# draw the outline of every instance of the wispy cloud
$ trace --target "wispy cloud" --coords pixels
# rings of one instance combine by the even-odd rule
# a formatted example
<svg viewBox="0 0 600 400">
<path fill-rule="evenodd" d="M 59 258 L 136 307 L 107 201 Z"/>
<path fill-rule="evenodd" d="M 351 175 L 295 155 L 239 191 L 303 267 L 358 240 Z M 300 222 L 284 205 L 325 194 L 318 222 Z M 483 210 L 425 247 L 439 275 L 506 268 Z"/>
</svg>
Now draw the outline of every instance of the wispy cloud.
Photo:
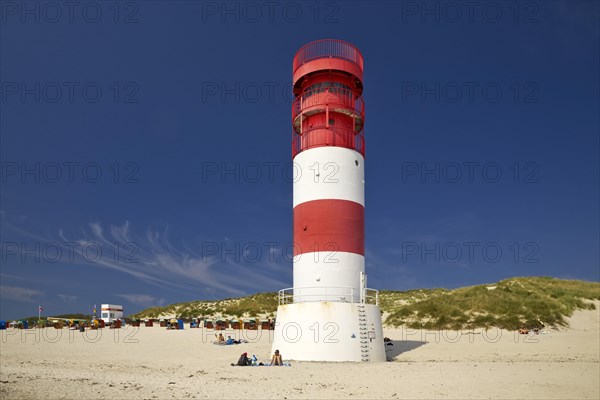
<svg viewBox="0 0 600 400">
<path fill-rule="evenodd" d="M 69 237 L 63 230 L 59 230 L 59 237 L 65 243 L 78 243 L 76 247 L 70 246 L 82 259 L 89 258 L 85 253 L 86 249 L 99 246 L 104 250 L 99 258 L 85 264 L 105 268 L 129 275 L 154 286 L 184 289 L 194 291 L 208 290 L 228 295 L 242 295 L 266 288 L 286 287 L 286 283 L 273 277 L 275 271 L 284 272 L 285 267 L 268 259 L 262 259 L 255 263 L 247 262 L 236 262 L 234 255 L 204 255 L 201 250 L 182 245 L 176 246 L 171 243 L 166 229 L 162 231 L 147 229 L 142 235 L 133 231 L 127 220 L 122 226 L 111 225 L 107 229 L 99 222 L 90 223 L 86 229 L 82 229 L 82 236 L 74 238 Z"/>
<path fill-rule="evenodd" d="M 128 301 L 133 304 L 143 307 L 162 306 L 167 302 L 164 298 L 158 298 L 150 295 L 142 294 L 113 294 L 116 296 L 124 299 Z"/>
<path fill-rule="evenodd" d="M 0 297 L 7 300 L 11 300 L 32 303 L 38 302 L 40 297 L 44 296 L 44 292 L 39 290 L 22 287 L 14 286 L 10 286 L 0 285 Z"/>
<path fill-rule="evenodd" d="M 73 295 L 58 294 L 57 296 L 63 301 L 69 303 L 74 302 L 76 301 L 78 297 Z"/>
</svg>

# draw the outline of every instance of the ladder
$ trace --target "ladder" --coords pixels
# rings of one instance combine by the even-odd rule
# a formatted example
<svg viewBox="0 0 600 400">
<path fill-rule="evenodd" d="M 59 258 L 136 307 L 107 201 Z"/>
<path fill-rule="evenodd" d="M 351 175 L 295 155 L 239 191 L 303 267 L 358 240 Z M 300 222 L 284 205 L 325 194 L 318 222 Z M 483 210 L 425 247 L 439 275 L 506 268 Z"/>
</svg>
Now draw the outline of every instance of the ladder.
<svg viewBox="0 0 600 400">
<path fill-rule="evenodd" d="M 361 359 L 364 363 L 370 361 L 370 350 L 368 334 L 367 316 L 366 315 L 365 306 L 361 304 L 362 305 L 358 305 L 359 323 L 359 334 L 361 355 Z"/>
</svg>

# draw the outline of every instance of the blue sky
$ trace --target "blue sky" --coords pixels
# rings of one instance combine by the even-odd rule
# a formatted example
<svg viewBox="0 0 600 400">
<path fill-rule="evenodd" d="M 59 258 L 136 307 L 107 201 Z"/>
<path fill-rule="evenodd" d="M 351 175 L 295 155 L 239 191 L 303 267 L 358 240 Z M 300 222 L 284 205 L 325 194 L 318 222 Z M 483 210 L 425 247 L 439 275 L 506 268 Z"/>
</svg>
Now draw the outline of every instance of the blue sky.
<svg viewBox="0 0 600 400">
<path fill-rule="evenodd" d="M 597 2 L 498 2 L 494 3 L 394 2 L 292 2 L 289 6 L 238 2 L 187 1 L 114 2 L 80 2 L 76 9 L 48 8 L 44 2 L 30 1 L 24 10 L 21 2 L 3 2 L 0 45 L 2 185 L 0 199 L 2 245 L 0 318 L 35 315 L 40 303 L 48 314 L 90 311 L 90 305 L 110 302 L 125 305 L 127 314 L 149 306 L 198 299 L 217 299 L 292 286 L 291 239 L 292 229 L 291 126 L 290 87 L 292 58 L 299 47 L 318 38 L 338 38 L 357 44 L 365 58 L 366 146 L 366 251 L 369 286 L 380 289 L 407 289 L 419 287 L 456 287 L 524 275 L 541 275 L 599 281 L 599 6 Z"/>
</svg>

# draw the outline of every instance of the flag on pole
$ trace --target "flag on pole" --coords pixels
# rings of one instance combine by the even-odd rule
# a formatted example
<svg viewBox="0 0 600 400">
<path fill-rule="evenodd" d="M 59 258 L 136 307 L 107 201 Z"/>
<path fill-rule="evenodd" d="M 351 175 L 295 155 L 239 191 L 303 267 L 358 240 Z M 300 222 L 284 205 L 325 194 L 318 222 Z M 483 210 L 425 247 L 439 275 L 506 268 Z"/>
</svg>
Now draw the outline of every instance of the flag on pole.
<svg viewBox="0 0 600 400">
<path fill-rule="evenodd" d="M 42 306 L 40 304 L 39 306 L 39 312 L 42 312 L 43 310 Z"/>
<path fill-rule="evenodd" d="M 93 313 L 94 315 L 98 312 L 97 311 L 96 303 L 93 308 Z"/>
</svg>

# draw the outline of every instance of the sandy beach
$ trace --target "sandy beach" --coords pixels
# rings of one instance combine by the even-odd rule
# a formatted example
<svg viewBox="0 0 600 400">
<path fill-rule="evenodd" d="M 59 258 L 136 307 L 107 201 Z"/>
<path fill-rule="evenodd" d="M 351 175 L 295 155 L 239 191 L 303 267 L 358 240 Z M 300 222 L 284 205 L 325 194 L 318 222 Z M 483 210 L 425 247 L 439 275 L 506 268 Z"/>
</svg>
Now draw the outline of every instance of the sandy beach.
<svg viewBox="0 0 600 400">
<path fill-rule="evenodd" d="M 2 331 L 0 358 L 0 398 L 275 398 L 279 399 L 312 398 L 503 398 L 583 398 L 598 399 L 600 395 L 600 311 L 577 311 L 570 321 L 570 329 L 551 330 L 539 335 L 517 335 L 513 332 L 497 330 L 465 332 L 447 331 L 418 331 L 407 329 L 385 329 L 384 334 L 393 340 L 393 346 L 386 346 L 389 363 L 326 363 L 292 362 L 292 367 L 230 367 L 242 352 L 256 355 L 262 361 L 268 360 L 272 338 L 268 331 L 247 331 L 244 336 L 252 343 L 229 346 L 212 345 L 213 331 L 186 328 L 182 331 L 171 331 L 155 326 L 114 330 L 86 331 L 85 335 L 76 331 L 50 329 L 21 331 Z"/>
</svg>

